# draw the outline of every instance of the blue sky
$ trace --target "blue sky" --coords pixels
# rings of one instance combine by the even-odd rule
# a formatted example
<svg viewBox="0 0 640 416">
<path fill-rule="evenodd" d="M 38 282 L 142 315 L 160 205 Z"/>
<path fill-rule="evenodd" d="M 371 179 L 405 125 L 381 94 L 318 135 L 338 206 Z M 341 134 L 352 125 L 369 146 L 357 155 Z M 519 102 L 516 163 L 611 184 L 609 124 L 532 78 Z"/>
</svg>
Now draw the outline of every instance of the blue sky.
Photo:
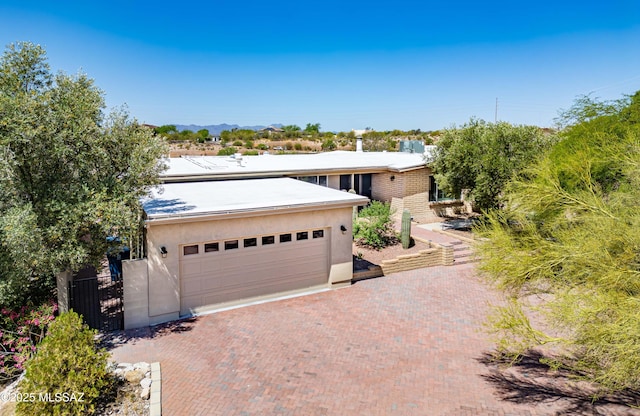
<svg viewBox="0 0 640 416">
<path fill-rule="evenodd" d="M 346 131 L 368 127 L 378 130 L 409 129 L 434 130 L 458 125 L 475 116 L 493 122 L 498 98 L 498 119 L 513 123 L 552 126 L 559 109 L 569 107 L 577 96 L 590 93 L 604 99 L 615 99 L 640 89 L 640 0 L 578 1 L 424 1 L 398 0 L 394 2 L 317 0 L 301 1 L 275 0 L 268 1 L 216 0 L 208 2 L 64 1 L 0 1 L 0 42 L 3 46 L 24 39 L 45 46 L 52 68 L 69 73 L 86 72 L 104 92 L 109 107 L 126 104 L 131 114 L 141 122 L 153 124 L 211 124 L 230 123 L 248 125 L 320 123 L 323 131 Z"/>
</svg>

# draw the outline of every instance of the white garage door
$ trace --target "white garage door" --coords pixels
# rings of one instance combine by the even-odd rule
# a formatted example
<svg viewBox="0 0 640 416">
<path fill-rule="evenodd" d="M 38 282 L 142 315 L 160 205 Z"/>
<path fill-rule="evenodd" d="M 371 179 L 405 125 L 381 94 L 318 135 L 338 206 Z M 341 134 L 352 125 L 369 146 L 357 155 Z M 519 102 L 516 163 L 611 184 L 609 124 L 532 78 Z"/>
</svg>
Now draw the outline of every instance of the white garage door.
<svg viewBox="0 0 640 416">
<path fill-rule="evenodd" d="M 259 236 L 252 236 L 235 239 L 184 245 L 180 247 L 180 274 L 181 316 L 201 311 L 213 305 L 258 296 L 267 295 L 324 284 L 328 283 L 329 241 L 328 231 L 323 229 L 314 229 Z"/>
</svg>

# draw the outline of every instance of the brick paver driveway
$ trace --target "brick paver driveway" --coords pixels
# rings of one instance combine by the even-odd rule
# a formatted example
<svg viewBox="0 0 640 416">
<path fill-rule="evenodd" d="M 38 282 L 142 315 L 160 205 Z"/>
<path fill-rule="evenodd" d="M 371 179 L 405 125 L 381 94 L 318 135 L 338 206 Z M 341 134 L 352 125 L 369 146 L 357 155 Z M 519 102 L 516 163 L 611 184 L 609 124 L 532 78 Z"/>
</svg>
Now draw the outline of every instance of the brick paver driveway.
<svg viewBox="0 0 640 416">
<path fill-rule="evenodd" d="M 476 279 L 473 264 L 417 270 L 361 282 L 348 288 L 232 310 L 158 328 L 120 333 L 121 343 L 115 342 L 111 352 L 118 362 L 159 361 L 162 367 L 163 415 L 468 415 L 639 414 L 622 405 L 633 400 L 628 398 L 609 399 L 593 405 L 582 397 L 570 382 L 558 377 L 545 377 L 534 360 L 515 369 L 503 370 L 481 359 L 493 346 L 481 328 L 490 302 L 497 302 L 499 297 Z"/>
</svg>

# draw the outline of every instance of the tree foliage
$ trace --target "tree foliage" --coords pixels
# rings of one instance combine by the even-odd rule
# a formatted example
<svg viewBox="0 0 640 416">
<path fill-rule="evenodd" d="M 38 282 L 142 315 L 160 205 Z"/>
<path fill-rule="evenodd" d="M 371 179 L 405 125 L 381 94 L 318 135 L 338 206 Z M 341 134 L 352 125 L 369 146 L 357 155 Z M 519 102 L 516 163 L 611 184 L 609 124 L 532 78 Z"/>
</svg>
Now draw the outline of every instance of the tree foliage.
<svg viewBox="0 0 640 416">
<path fill-rule="evenodd" d="M 469 196 L 474 203 L 477 209 L 483 210 L 499 207 L 501 203 L 500 197 L 507 182 L 516 174 L 532 163 L 553 143 L 555 136 L 545 134 L 540 128 L 533 126 L 514 125 L 504 122 L 494 124 L 472 118 L 469 122 L 460 127 L 443 130 L 440 140 L 436 144 L 437 148 L 435 158 L 432 163 L 439 188 L 449 195 L 460 196 L 463 190 L 469 190 Z"/>
<path fill-rule="evenodd" d="M 640 213 L 637 207 L 640 200 L 640 92 L 615 103 L 615 112 L 608 106 L 599 107 L 580 99 L 571 111 L 575 114 L 589 113 L 589 117 L 572 118 L 577 122 L 561 132 L 559 141 L 548 154 L 506 187 L 504 210 L 492 212 L 479 230 L 487 240 L 478 246 L 481 257 L 481 270 L 512 298 L 507 307 L 499 309 L 494 320 L 494 328 L 502 336 L 500 346 L 516 354 L 541 343 L 561 344 L 569 356 L 559 361 L 609 389 L 637 387 L 640 383 Z M 544 300 L 537 308 L 547 320 L 547 331 L 531 322 L 525 312 L 532 299 Z M 602 108 L 592 114 L 593 108 Z"/>
<path fill-rule="evenodd" d="M 140 199 L 150 185 L 156 183 L 159 171 L 164 167 L 157 161 L 164 152 L 163 141 L 153 135 L 152 131 L 132 120 L 123 108 L 104 115 L 104 95 L 86 75 L 51 74 L 43 48 L 29 43 L 19 43 L 9 46 L 0 60 L 0 299 L 6 306 L 17 306 L 32 299 L 39 291 L 51 289 L 52 275 L 66 269 L 76 270 L 89 263 L 98 264 L 107 249 L 106 235 L 129 237 L 128 232 L 139 227 Z"/>
</svg>

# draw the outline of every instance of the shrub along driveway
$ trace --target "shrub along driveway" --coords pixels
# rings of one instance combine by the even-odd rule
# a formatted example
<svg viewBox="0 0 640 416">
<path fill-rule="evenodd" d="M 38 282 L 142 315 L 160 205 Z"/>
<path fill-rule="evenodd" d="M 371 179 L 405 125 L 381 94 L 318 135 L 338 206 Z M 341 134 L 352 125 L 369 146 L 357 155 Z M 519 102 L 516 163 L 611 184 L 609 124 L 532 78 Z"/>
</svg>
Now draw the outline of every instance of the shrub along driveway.
<svg viewBox="0 0 640 416">
<path fill-rule="evenodd" d="M 635 398 L 617 397 L 592 404 L 574 384 L 555 374 L 549 374 L 532 359 L 513 369 L 503 370 L 483 359 L 493 346 L 481 326 L 488 310 L 487 302 L 498 302 L 499 297 L 476 278 L 473 263 L 403 272 L 377 279 L 362 281 L 348 288 L 232 310 L 154 328 L 117 333 L 110 341 L 112 355 L 118 362 L 159 361 L 162 367 L 162 394 L 163 414 L 176 415 L 453 415 L 639 414 L 622 405 L 631 403 Z"/>
</svg>

